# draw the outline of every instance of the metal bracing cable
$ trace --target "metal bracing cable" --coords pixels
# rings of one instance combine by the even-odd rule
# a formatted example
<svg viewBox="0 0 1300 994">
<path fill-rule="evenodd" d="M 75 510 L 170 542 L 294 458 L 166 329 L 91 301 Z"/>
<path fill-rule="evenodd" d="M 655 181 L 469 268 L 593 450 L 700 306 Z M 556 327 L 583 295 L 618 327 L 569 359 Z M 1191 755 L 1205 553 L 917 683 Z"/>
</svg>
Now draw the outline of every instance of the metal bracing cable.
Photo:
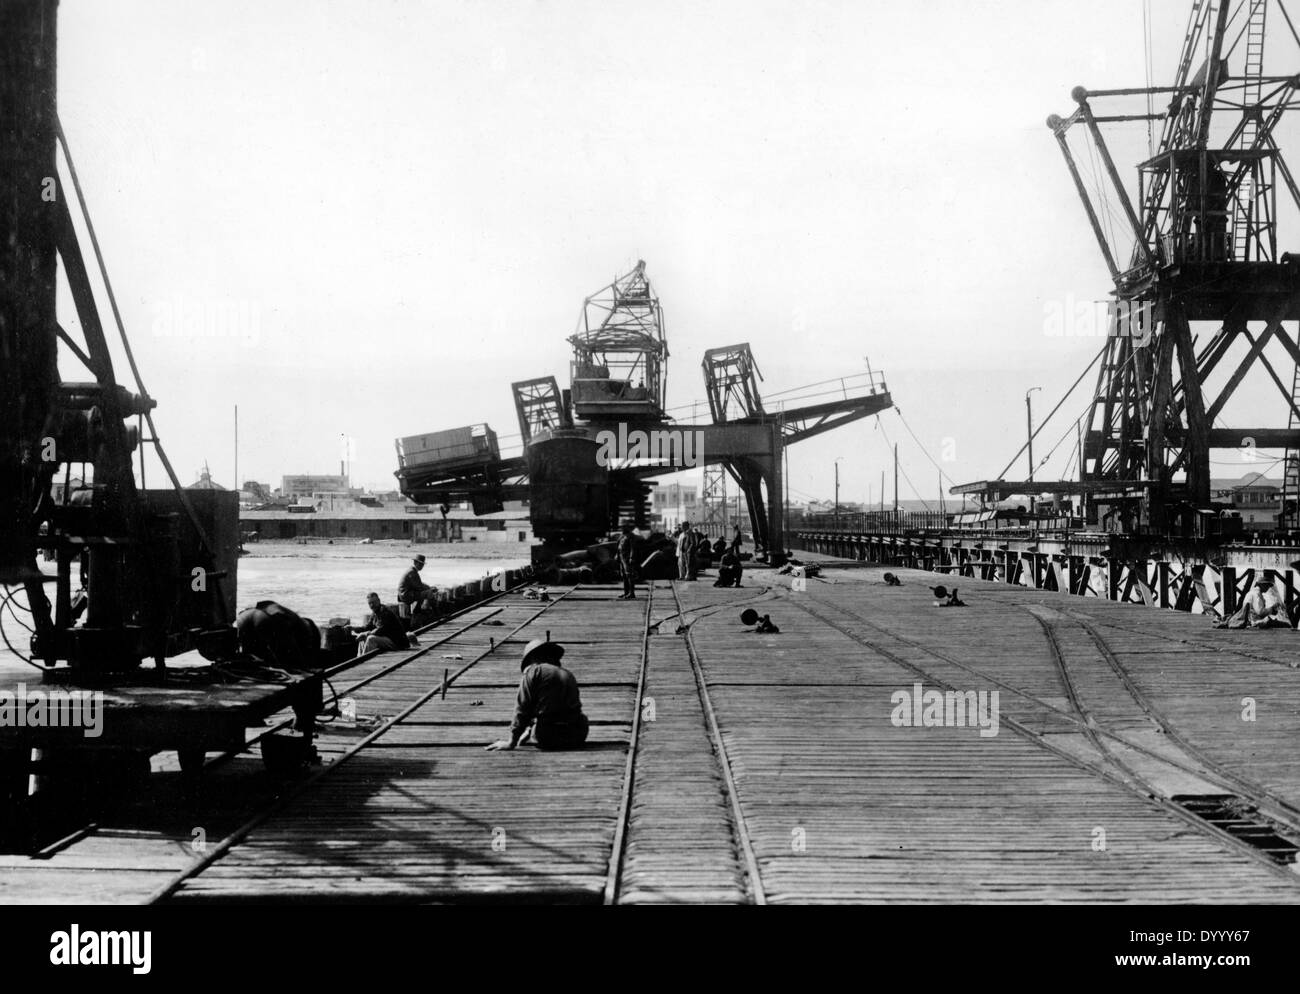
<svg viewBox="0 0 1300 994">
<path fill-rule="evenodd" d="M 1282 0 L 1277 0 L 1277 5 L 1283 16 L 1298 46 L 1300 46 L 1300 37 L 1288 13 Z"/>
<path fill-rule="evenodd" d="M 57 136 L 66 161 L 100 273 L 129 366 L 141 397 L 147 399 L 149 395 L 145 387 L 128 338 L 107 270 L 106 266 L 66 137 L 60 120 L 55 119 Z M 143 415 L 148 425 L 151 437 L 160 460 L 187 515 L 199 538 L 202 549 L 210 557 L 214 557 L 212 545 L 164 450 L 150 410 L 146 408 Z"/>
<path fill-rule="evenodd" d="M 1056 413 L 1109 348 L 1109 339 L 1053 408 L 1034 431 L 1030 437 L 1018 450 L 997 478 L 1002 479 L 1015 463 L 1018 458 L 1026 451 L 1031 441 L 1037 436 Z"/>
<path fill-rule="evenodd" d="M 898 460 L 895 452 L 895 464 L 899 472 L 907 483 L 916 498 L 921 501 L 927 511 L 933 511 L 929 504 L 921 495 L 906 473 L 901 464 Z M 890 440 L 884 426 L 877 415 L 876 419 L 877 425 L 885 442 L 890 446 L 892 451 L 893 444 Z"/>
<path fill-rule="evenodd" d="M 36 662 L 34 658 L 26 655 L 14 646 L 10 641 L 4 625 L 3 611 L 7 608 L 22 627 L 26 628 L 30 632 L 34 631 L 19 618 L 14 610 L 15 606 L 21 607 L 31 614 L 30 607 L 24 607 L 12 599 L 21 588 L 10 589 L 6 584 L 6 595 L 0 603 L 0 638 L 8 648 L 19 660 L 28 665 L 43 672 L 47 672 L 53 669 Z"/>
<path fill-rule="evenodd" d="M 907 431 L 911 436 L 925 456 L 936 469 L 940 473 L 941 479 L 946 479 L 950 484 L 957 485 L 955 481 L 951 478 L 933 458 L 902 415 L 901 411 L 896 405 L 893 409 Z"/>
<path fill-rule="evenodd" d="M 1154 157 L 1155 152 L 1154 125 L 1154 111 L 1153 96 L 1151 92 L 1153 81 L 1153 65 L 1151 31 L 1151 19 L 1150 0 L 1144 0 L 1143 9 L 1144 55 L 1146 84 L 1147 122 L 1149 153 L 1149 157 Z"/>
</svg>

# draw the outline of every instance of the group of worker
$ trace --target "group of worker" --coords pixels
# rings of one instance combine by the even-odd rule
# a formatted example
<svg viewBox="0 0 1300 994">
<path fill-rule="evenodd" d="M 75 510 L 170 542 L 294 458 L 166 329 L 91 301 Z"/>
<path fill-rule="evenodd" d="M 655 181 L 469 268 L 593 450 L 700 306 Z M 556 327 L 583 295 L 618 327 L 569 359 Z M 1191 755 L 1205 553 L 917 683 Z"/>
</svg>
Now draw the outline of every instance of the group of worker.
<svg viewBox="0 0 1300 994">
<path fill-rule="evenodd" d="M 720 574 L 715 586 L 741 586 L 740 581 L 742 569 L 739 555 L 742 538 L 740 528 L 736 527 L 731 544 L 728 548 L 721 537 L 711 547 L 705 535 L 697 528 L 692 528 L 688 520 L 679 525 L 673 534 L 678 558 L 678 581 L 697 581 L 700 558 L 718 558 L 720 562 Z"/>
<path fill-rule="evenodd" d="M 576 677 L 559 662 L 566 651 L 562 644 L 547 639 L 531 641 L 524 649 L 514 716 L 508 737 L 486 746 L 489 751 L 514 749 L 530 740 L 543 749 L 579 748 L 587 739 L 590 724 L 582 709 Z M 314 623 L 275 603 L 266 600 L 242 613 L 236 623 L 241 649 L 248 656 L 285 668 L 316 668 L 320 637 Z M 712 547 L 702 532 L 685 522 L 673 533 L 681 580 L 696 580 L 699 558 L 717 558 L 720 562 L 717 586 L 740 586 L 742 570 L 740 557 L 741 533 L 738 527 L 729 546 L 720 538 Z M 358 654 L 407 648 L 409 641 L 403 620 L 373 591 L 367 595 L 368 615 L 362 625 L 349 627 L 358 644 Z M 398 584 L 397 601 L 416 612 L 435 608 L 438 597 L 437 588 L 424 583 L 419 575 L 427 563 L 424 555 L 416 555 Z M 622 599 L 635 599 L 639 539 L 631 522 L 622 526 L 615 553 L 623 583 Z"/>
</svg>

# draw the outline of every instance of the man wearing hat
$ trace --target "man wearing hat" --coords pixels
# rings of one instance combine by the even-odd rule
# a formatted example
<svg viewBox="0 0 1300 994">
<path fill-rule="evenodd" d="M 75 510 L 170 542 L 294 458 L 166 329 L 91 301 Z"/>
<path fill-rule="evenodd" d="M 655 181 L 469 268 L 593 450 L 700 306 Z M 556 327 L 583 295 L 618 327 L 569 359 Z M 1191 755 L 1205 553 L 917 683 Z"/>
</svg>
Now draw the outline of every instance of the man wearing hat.
<svg viewBox="0 0 1300 994">
<path fill-rule="evenodd" d="M 571 749 L 580 747 L 586 740 L 588 732 L 588 720 L 582 711 L 578 684 L 571 672 L 561 666 L 560 660 L 565 650 L 561 644 L 537 638 L 527 644 L 521 660 L 522 675 L 509 739 L 498 740 L 485 748 L 489 751 L 514 749 L 526 738 L 530 728 L 536 745 L 542 749 Z"/>
<path fill-rule="evenodd" d="M 406 571 L 399 582 L 397 598 L 400 603 L 410 605 L 413 612 L 423 609 L 432 609 L 436 603 L 436 588 L 423 583 L 418 572 L 423 569 L 426 561 L 424 554 L 417 554 L 412 561 L 412 567 Z"/>
<path fill-rule="evenodd" d="M 1285 606 L 1274 590 L 1274 583 L 1270 580 L 1262 577 L 1256 580 L 1252 591 L 1235 614 L 1219 623 L 1216 627 L 1229 628 L 1249 628 L 1292 627 Z"/>
<path fill-rule="evenodd" d="M 678 558 L 678 579 L 684 581 L 692 579 L 691 572 L 691 561 L 694 550 L 694 536 L 691 530 L 689 520 L 679 527 L 676 537 L 676 547 Z"/>
</svg>

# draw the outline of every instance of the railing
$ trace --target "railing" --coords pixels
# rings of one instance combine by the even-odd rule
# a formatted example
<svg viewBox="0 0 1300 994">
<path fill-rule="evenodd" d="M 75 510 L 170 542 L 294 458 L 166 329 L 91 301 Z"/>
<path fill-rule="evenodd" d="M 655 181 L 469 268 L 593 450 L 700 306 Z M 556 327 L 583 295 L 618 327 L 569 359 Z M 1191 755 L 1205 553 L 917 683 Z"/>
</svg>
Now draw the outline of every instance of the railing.
<svg viewBox="0 0 1300 994">
<path fill-rule="evenodd" d="M 948 527 L 949 516 L 942 512 L 911 512 L 878 511 L 874 512 L 858 512 L 822 513 L 807 515 L 799 522 L 791 522 L 790 531 L 824 530 L 828 532 L 894 534 L 931 530 L 940 530 Z"/>
</svg>

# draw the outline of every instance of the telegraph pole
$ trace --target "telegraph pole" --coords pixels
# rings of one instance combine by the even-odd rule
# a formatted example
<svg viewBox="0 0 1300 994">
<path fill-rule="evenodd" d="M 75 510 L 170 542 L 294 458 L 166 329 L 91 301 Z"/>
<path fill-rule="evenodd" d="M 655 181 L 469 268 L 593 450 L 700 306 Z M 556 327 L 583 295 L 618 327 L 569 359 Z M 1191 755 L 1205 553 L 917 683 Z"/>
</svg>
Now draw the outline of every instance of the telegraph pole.
<svg viewBox="0 0 1300 994">
<path fill-rule="evenodd" d="M 1027 444 L 1028 464 L 1028 481 L 1032 484 L 1034 477 L 1033 447 L 1032 449 L 1033 429 L 1031 393 L 1042 388 L 1034 387 L 1027 391 L 1025 397 L 1027 409 L 1027 424 L 1028 440 Z M 1029 496 L 1031 513 L 1034 509 L 1034 496 L 1031 492 Z"/>
<path fill-rule="evenodd" d="M 840 487 L 839 480 L 838 463 L 842 457 L 840 457 L 835 460 L 834 466 L 835 476 L 835 491 L 834 518 L 838 528 L 839 508 L 839 491 Z"/>
</svg>

